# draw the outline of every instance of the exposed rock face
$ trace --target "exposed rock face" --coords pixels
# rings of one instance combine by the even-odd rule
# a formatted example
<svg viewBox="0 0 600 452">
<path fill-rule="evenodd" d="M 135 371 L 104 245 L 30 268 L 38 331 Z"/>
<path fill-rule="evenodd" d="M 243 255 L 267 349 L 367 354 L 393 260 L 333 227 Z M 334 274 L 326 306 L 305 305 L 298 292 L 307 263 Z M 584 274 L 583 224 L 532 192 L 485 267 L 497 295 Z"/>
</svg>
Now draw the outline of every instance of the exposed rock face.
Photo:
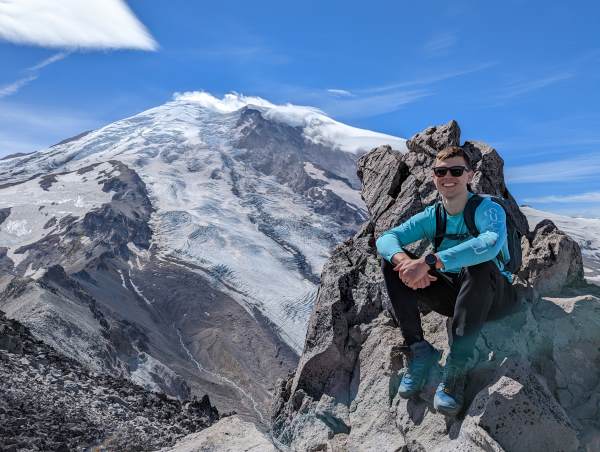
<svg viewBox="0 0 600 452">
<path fill-rule="evenodd" d="M 504 184 L 501 158 L 494 149 L 480 142 L 464 143 L 476 170 L 472 190 L 502 196 L 509 205 L 509 214 L 524 235 L 524 263 L 514 284 L 521 302 L 521 310 L 503 319 L 487 323 L 476 345 L 477 353 L 467 383 L 465 408 L 459 417 L 451 420 L 433 411 L 433 394 L 442 374 L 437 364 L 419 398 L 405 401 L 396 395 L 404 362 L 401 333 L 385 308 L 388 302 L 374 241 L 382 232 L 404 221 L 437 199 L 429 170 L 437 151 L 451 144 L 459 144 L 460 130 L 454 121 L 443 126 L 429 128 L 408 141 L 409 152 L 403 155 L 383 146 L 361 157 L 357 173 L 363 183 L 363 196 L 371 218 L 354 237 L 336 248 L 324 268 L 316 304 L 310 320 L 304 351 L 295 374 L 279 384 L 273 407 L 272 427 L 274 436 L 293 450 L 466 451 L 594 450 L 600 440 L 600 406 L 598 402 L 600 333 L 599 323 L 600 301 L 596 288 L 582 285 L 581 252 L 574 241 L 548 224 L 541 224 L 529 235 L 527 221 Z M 447 319 L 433 311 L 422 318 L 426 338 L 439 349 L 447 350 Z M 420 243 L 414 247 L 421 253 L 430 244 Z M 560 298 L 539 298 L 550 293 L 560 294 Z"/>
<path fill-rule="evenodd" d="M 583 284 L 583 269 L 581 253 L 578 244 L 561 231 L 549 220 L 544 220 L 536 225 L 528 240 L 524 240 L 524 259 L 523 268 L 519 275 L 530 282 L 540 293 L 547 294 L 558 292 L 563 286 Z"/>
<path fill-rule="evenodd" d="M 180 440 L 172 447 L 161 449 L 161 452 L 238 452 L 247 451 L 276 452 L 277 449 L 266 435 L 258 430 L 254 424 L 243 421 L 238 415 L 235 415 L 224 418 L 211 426 L 197 433 L 191 434 Z"/>
<path fill-rule="evenodd" d="M 55 451 L 79 450 L 92 446 L 109 450 L 129 450 L 134 451 L 151 450 L 172 444 L 179 438 L 207 427 L 219 420 L 219 415 L 206 396 L 201 400 L 181 401 L 147 391 L 126 380 L 91 373 L 77 362 L 62 355 L 44 343 L 34 338 L 25 326 L 14 320 L 8 320 L 0 310 L 0 450 Z"/>
<path fill-rule="evenodd" d="M 324 180 L 312 178 L 309 173 L 313 171 L 322 172 L 326 177 L 339 181 L 350 189 L 358 189 L 361 183 L 355 175 L 356 162 L 354 156 L 346 152 L 329 148 L 309 141 L 304 138 L 302 128 L 266 120 L 260 111 L 246 106 L 242 111 L 238 123 L 239 137 L 235 142 L 234 147 L 245 150 L 235 158 L 247 163 L 265 175 L 273 175 L 278 182 L 288 185 L 297 193 L 303 194 L 317 213 L 333 215 L 340 223 L 349 225 L 349 229 L 353 229 L 365 219 L 363 211 L 349 207 L 341 197 L 329 190 L 322 189 L 328 184 Z"/>
</svg>

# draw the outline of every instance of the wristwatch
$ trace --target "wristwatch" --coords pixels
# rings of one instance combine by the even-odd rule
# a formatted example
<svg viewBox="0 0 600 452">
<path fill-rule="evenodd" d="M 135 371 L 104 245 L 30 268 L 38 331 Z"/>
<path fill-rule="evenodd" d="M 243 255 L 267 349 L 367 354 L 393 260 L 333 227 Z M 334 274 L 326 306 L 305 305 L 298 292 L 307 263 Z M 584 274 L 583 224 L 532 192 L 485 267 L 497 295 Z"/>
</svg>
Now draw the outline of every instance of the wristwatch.
<svg viewBox="0 0 600 452">
<path fill-rule="evenodd" d="M 436 270 L 436 265 L 438 261 L 438 259 L 436 255 L 432 253 L 430 253 L 425 256 L 425 262 L 428 266 L 429 264 L 430 269 L 435 271 Z"/>
</svg>

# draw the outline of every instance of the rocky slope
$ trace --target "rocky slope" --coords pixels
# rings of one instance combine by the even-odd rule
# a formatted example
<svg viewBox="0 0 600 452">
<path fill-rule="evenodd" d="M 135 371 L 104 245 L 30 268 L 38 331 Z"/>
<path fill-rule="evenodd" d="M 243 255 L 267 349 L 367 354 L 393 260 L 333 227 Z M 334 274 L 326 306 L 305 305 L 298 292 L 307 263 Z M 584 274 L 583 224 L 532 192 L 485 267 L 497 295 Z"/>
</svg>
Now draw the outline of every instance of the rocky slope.
<svg viewBox="0 0 600 452">
<path fill-rule="evenodd" d="M 110 161 L 83 166 L 78 170 L 34 176 L 18 182 L 7 183 L 0 191 L 0 198 L 9 205 L 0 232 L 5 248 L 0 261 L 5 271 L 0 273 L 0 306 L 9 316 L 25 322 L 38 337 L 95 371 L 127 377 L 151 390 L 185 398 L 208 391 L 223 410 L 235 409 L 260 419 L 263 402 L 269 398 L 269 389 L 276 377 L 286 372 L 295 362 L 296 356 L 276 335 L 270 323 L 258 312 L 249 312 L 199 274 L 199 270 L 176 258 L 154 259 L 150 245 L 152 234 L 149 223 L 153 211 L 145 185 L 136 173 L 119 161 Z M 246 343 L 252 343 L 260 357 L 247 353 Z M 185 338 L 197 337 L 196 342 Z"/>
<path fill-rule="evenodd" d="M 443 126 L 429 128 L 410 139 L 406 155 L 383 146 L 361 157 L 357 168 L 370 218 L 353 237 L 336 247 L 323 269 L 319 291 L 309 323 L 303 354 L 295 374 L 280 381 L 272 412 L 272 435 L 293 450 L 404 451 L 521 451 L 544 450 L 584 451 L 600 450 L 600 294 L 597 287 L 585 283 L 580 249 L 576 242 L 546 219 L 531 230 L 503 181 L 503 161 L 494 149 L 480 142 L 463 143 L 477 166 L 472 190 L 504 197 L 510 204 L 510 214 L 525 236 L 523 240 L 524 262 L 515 283 L 522 310 L 504 319 L 487 323 L 477 344 L 478 355 L 469 374 L 464 411 L 453 420 L 436 413 L 431 404 L 442 371 L 437 365 L 419 399 L 407 401 L 396 397 L 403 361 L 401 333 L 386 308 L 388 302 L 374 241 L 381 232 L 393 227 L 435 200 L 436 196 L 429 169 L 436 152 L 446 146 L 460 143 L 460 131 L 455 121 Z M 447 350 L 446 319 L 432 312 L 422 316 L 427 339 L 440 349 Z M 420 242 L 414 248 L 421 252 L 429 245 Z"/>
<path fill-rule="evenodd" d="M 147 451 L 174 444 L 179 438 L 208 427 L 219 419 L 218 411 L 210 404 L 209 398 L 181 401 L 148 391 L 124 379 L 90 373 L 87 368 L 33 337 L 28 328 L 16 321 L 8 320 L 0 310 L 0 451 L 58 451 L 81 450 L 91 447 L 106 450 Z"/>
</svg>

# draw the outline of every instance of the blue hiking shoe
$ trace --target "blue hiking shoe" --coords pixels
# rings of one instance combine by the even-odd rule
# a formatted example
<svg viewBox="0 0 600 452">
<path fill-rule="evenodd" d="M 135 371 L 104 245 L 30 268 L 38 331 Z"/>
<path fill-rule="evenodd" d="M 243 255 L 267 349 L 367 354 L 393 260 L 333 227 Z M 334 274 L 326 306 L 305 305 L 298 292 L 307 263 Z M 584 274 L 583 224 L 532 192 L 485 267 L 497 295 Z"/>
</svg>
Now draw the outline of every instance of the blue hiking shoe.
<svg viewBox="0 0 600 452">
<path fill-rule="evenodd" d="M 453 360 L 451 354 L 447 360 L 443 373 L 442 381 L 437 388 L 434 399 L 434 408 L 439 412 L 447 416 L 455 416 L 459 413 L 463 406 L 464 400 L 464 390 L 467 370 L 466 361 Z"/>
<path fill-rule="evenodd" d="M 398 394 L 403 398 L 407 399 L 420 392 L 427 380 L 428 374 L 431 367 L 437 360 L 439 355 L 436 349 L 428 341 L 425 340 L 415 343 L 410 346 L 410 356 L 407 369 L 402 378 L 398 390 Z"/>
</svg>

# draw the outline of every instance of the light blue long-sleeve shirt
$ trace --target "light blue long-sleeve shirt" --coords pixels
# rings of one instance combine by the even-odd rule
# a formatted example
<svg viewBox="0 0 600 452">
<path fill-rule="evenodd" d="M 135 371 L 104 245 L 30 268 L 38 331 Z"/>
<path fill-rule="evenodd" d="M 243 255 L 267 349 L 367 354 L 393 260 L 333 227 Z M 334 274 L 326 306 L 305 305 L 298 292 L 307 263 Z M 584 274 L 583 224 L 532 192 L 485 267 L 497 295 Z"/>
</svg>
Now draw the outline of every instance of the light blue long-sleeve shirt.
<svg viewBox="0 0 600 452">
<path fill-rule="evenodd" d="M 475 211 L 475 224 L 480 234 L 476 237 L 471 237 L 461 212 L 455 215 L 447 215 L 446 234 L 465 234 L 466 239 L 458 240 L 444 237 L 439 247 L 437 254 L 444 267 L 439 271 L 454 273 L 459 272 L 461 268 L 492 260 L 507 279 L 512 283 L 512 274 L 504 269 L 504 262 L 508 262 L 510 258 L 507 239 L 506 215 L 504 209 L 489 198 L 485 198 Z M 435 205 L 431 205 L 398 226 L 384 232 L 376 241 L 377 252 L 390 263 L 392 256 L 399 252 L 403 252 L 402 247 L 425 238 L 433 243 L 436 230 L 436 224 Z M 469 192 L 468 198 L 474 195 Z"/>
</svg>

